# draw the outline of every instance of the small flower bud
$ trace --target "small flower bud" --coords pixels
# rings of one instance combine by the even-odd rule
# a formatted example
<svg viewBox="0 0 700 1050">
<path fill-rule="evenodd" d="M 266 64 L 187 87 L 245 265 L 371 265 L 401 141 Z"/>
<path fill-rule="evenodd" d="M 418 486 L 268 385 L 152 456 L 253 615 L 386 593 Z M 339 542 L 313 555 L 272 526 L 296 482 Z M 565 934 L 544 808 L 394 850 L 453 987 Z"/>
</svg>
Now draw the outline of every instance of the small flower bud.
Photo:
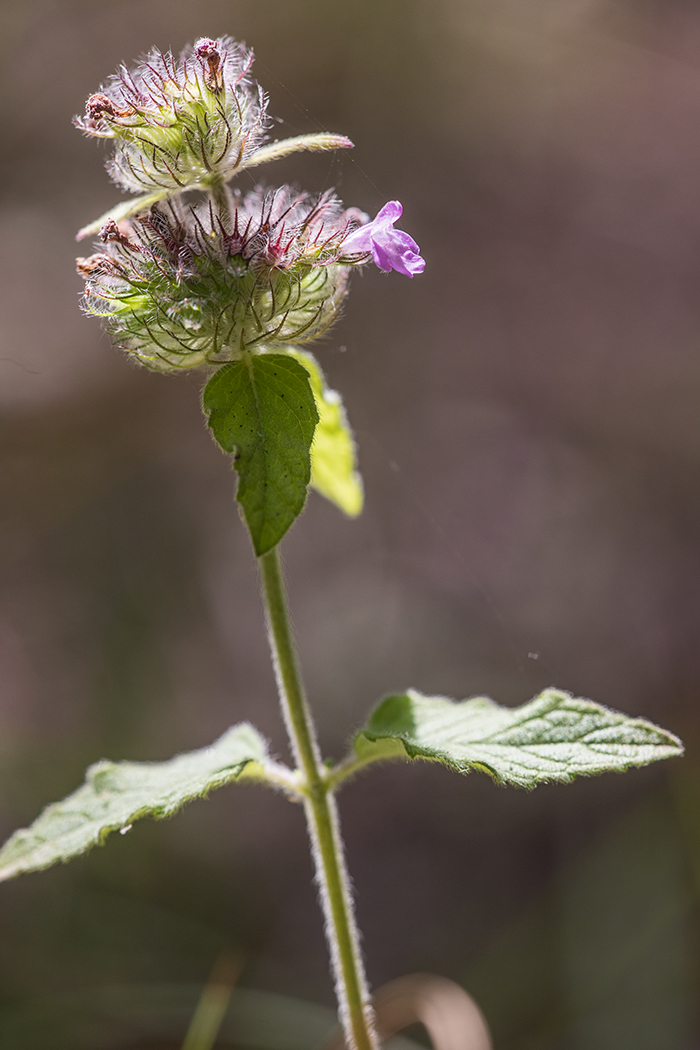
<svg viewBox="0 0 700 1050">
<path fill-rule="evenodd" d="M 194 50 L 204 69 L 204 81 L 209 90 L 216 94 L 224 90 L 224 81 L 221 55 L 215 41 L 207 38 L 203 38 L 195 44 Z"/>
<path fill-rule="evenodd" d="M 100 240 L 104 243 L 113 242 L 118 243 L 125 247 L 130 247 L 135 248 L 127 235 L 123 233 L 116 221 L 110 218 L 100 229 Z"/>
<path fill-rule="evenodd" d="M 98 93 L 89 97 L 86 103 L 86 118 L 94 124 L 103 119 L 115 118 L 122 118 L 133 116 L 135 111 L 131 105 L 120 109 L 115 104 L 105 93 Z"/>
<path fill-rule="evenodd" d="M 76 267 L 77 271 L 85 280 L 89 280 L 98 276 L 103 276 L 114 271 L 113 260 L 105 253 L 98 253 L 86 258 L 80 257 L 76 258 Z"/>
</svg>

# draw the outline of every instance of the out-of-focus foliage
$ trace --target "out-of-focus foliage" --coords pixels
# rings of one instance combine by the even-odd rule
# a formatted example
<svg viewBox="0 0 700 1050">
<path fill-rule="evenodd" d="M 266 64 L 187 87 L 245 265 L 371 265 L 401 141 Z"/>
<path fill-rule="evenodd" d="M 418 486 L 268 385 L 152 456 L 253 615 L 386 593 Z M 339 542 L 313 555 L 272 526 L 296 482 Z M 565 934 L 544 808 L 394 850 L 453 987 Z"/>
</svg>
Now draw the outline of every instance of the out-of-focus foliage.
<svg viewBox="0 0 700 1050">
<path fill-rule="evenodd" d="M 15 1050 L 110 1050 L 124 1046 L 128 1041 L 173 1039 L 173 1045 L 180 1045 L 183 1033 L 196 1007 L 201 988 L 192 984 L 108 986 L 93 994 L 37 999 L 20 1009 L 9 1012 L 0 1020 L 0 1035 Z M 304 1050 L 322 1043 L 335 1029 L 337 1021 L 333 1010 L 285 996 L 248 989 L 235 989 L 218 1037 L 227 1045 L 265 1050 Z M 388 1050 L 417 1050 L 416 1044 L 399 1036 L 387 1044 Z"/>
<path fill-rule="evenodd" d="M 693 1025 L 697 964 L 693 959 L 692 924 L 695 897 L 685 864 L 673 807 L 667 797 L 642 803 L 621 821 L 615 821 L 577 864 L 571 867 L 513 923 L 504 926 L 477 967 L 472 965 L 464 976 L 476 996 L 480 994 L 488 1015 L 497 1018 L 494 1036 L 499 1046 L 551 1048 L 561 1045 L 562 1032 L 566 1032 L 572 1046 L 653 1050 L 661 1046 L 686 1046 Z"/>
</svg>

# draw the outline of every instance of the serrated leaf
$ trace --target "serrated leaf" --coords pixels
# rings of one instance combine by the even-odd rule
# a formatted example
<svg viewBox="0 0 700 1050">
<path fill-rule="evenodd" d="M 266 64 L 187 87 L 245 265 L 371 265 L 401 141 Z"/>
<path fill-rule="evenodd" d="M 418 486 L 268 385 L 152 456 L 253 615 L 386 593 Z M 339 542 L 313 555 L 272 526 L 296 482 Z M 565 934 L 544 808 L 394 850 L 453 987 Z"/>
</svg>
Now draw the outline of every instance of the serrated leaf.
<svg viewBox="0 0 700 1050">
<path fill-rule="evenodd" d="M 238 166 L 232 174 L 236 174 L 241 170 L 279 159 L 296 152 L 304 151 L 321 152 L 343 148 L 353 148 L 353 142 L 345 136 L 324 132 L 296 136 L 270 143 L 257 149 L 244 161 Z"/>
<path fill-rule="evenodd" d="M 235 466 L 239 476 L 237 498 L 243 510 L 256 553 L 259 557 L 277 545 L 303 508 L 310 479 L 310 450 L 318 417 L 308 373 L 299 362 L 287 355 L 263 354 L 225 365 L 214 374 L 203 392 L 203 407 L 215 439 L 226 452 L 235 454 Z"/>
<path fill-rule="evenodd" d="M 25 872 L 40 870 L 77 856 L 102 843 L 111 832 L 127 830 L 133 822 L 147 816 L 159 819 L 169 816 L 186 803 L 241 777 L 265 778 L 264 765 L 267 755 L 265 741 L 251 725 L 244 723 L 229 729 L 211 746 L 158 763 L 101 761 L 88 768 L 84 785 L 62 801 L 48 806 L 29 828 L 16 831 L 0 850 L 0 882 Z"/>
<path fill-rule="evenodd" d="M 170 190 L 159 190 L 154 192 L 122 201 L 100 217 L 79 230 L 75 240 L 80 241 L 86 237 L 98 233 L 104 224 L 110 220 L 117 222 L 147 210 L 154 204 L 173 194 Z"/>
<path fill-rule="evenodd" d="M 515 709 L 503 707 L 484 697 L 457 702 L 441 697 L 428 697 L 412 690 L 386 698 L 373 713 L 366 727 L 358 735 L 354 744 L 360 765 L 374 760 L 404 757 L 436 760 L 463 774 L 478 768 L 502 783 L 528 788 L 547 781 L 569 782 L 577 776 L 629 769 L 683 753 L 680 739 L 644 719 L 634 718 L 555 689 L 548 689 L 528 703 Z"/>
<path fill-rule="evenodd" d="M 288 352 L 300 362 L 308 372 L 319 418 L 311 448 L 311 486 L 350 517 L 356 517 L 361 513 L 363 505 L 363 489 L 362 480 L 357 468 L 355 444 L 340 395 L 327 387 L 321 368 L 312 355 L 290 348 Z"/>
</svg>

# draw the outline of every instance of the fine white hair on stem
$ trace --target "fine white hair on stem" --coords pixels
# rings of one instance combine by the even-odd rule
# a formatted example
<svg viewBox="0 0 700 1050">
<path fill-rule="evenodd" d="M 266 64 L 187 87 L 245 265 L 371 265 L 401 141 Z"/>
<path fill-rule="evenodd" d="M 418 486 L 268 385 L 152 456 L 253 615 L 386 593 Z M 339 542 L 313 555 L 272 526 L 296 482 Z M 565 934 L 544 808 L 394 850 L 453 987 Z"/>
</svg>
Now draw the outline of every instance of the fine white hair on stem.
<svg viewBox="0 0 700 1050">
<path fill-rule="evenodd" d="M 307 821 L 315 869 L 315 881 L 324 918 L 325 933 L 331 957 L 335 991 L 338 1003 L 339 1020 L 346 1033 L 352 1030 L 349 1006 L 332 900 L 329 890 L 326 866 L 320 840 L 320 833 L 313 805 L 307 800 L 306 805 Z M 344 905 L 348 918 L 350 945 L 361 979 L 360 993 L 363 1007 L 370 1025 L 372 1025 L 374 1016 L 361 958 L 360 934 L 355 919 L 354 902 L 345 860 L 345 852 L 340 827 L 336 800 L 330 792 L 327 796 L 330 830 L 338 863 L 339 883 Z"/>
</svg>

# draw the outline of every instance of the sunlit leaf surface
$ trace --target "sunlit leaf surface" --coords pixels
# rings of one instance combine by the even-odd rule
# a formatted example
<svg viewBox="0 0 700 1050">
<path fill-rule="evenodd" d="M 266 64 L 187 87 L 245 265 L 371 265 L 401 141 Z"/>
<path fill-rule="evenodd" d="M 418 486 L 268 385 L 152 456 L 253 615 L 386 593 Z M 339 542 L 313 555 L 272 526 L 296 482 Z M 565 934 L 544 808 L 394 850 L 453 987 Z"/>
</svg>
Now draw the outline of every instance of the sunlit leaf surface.
<svg viewBox="0 0 700 1050">
<path fill-rule="evenodd" d="M 457 702 L 441 697 L 428 697 L 413 691 L 387 697 L 373 713 L 366 727 L 357 736 L 354 747 L 361 762 L 390 758 L 419 758 L 441 762 L 462 774 L 479 768 L 501 783 L 530 788 L 547 781 L 569 782 L 577 776 L 629 769 L 683 753 L 681 740 L 646 720 L 628 716 L 558 690 L 549 689 L 525 705 L 514 709 L 503 707 L 484 697 Z"/>
<path fill-rule="evenodd" d="M 290 349 L 289 353 L 302 363 L 309 374 L 319 418 L 311 448 L 311 486 L 351 518 L 361 514 L 363 503 L 363 489 L 361 477 L 357 469 L 356 448 L 340 395 L 327 387 L 322 371 L 312 355 Z"/>
<path fill-rule="evenodd" d="M 265 741 L 251 725 L 244 723 L 231 728 L 211 746 L 158 763 L 100 761 L 88 769 L 85 782 L 79 789 L 60 802 L 49 805 L 29 828 L 16 831 L 0 851 L 0 882 L 25 872 L 40 870 L 80 855 L 103 841 L 113 831 L 127 831 L 133 822 L 143 817 L 165 818 L 186 803 L 243 776 L 262 777 L 266 751 Z"/>
</svg>

